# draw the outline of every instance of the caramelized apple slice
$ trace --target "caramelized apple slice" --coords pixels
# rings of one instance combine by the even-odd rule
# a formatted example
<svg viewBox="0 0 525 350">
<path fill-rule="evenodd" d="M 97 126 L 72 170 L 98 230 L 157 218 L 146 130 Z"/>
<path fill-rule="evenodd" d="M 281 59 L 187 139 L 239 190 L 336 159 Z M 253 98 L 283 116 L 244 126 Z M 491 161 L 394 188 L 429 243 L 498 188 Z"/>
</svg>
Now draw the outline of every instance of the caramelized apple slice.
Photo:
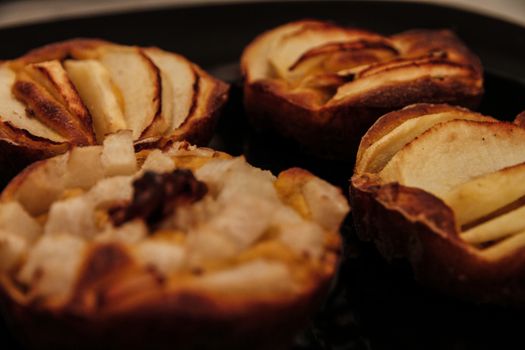
<svg viewBox="0 0 525 350">
<path fill-rule="evenodd" d="M 0 120 L 8 123 L 17 128 L 22 129 L 33 135 L 56 142 L 64 142 L 65 138 L 47 126 L 39 120 L 27 115 L 25 106 L 16 99 L 12 93 L 11 88 L 15 82 L 16 77 L 16 73 L 5 65 L 0 65 Z"/>
<path fill-rule="evenodd" d="M 45 88 L 53 97 L 57 101 L 66 109 L 70 112 L 72 116 L 78 120 L 78 125 L 87 135 L 92 134 L 91 117 L 89 113 L 63 67 L 61 63 L 57 60 L 51 60 L 27 65 L 24 70 L 31 79 Z M 90 142 L 93 142 L 93 135 L 90 135 Z"/>
<path fill-rule="evenodd" d="M 12 88 L 13 93 L 18 100 L 25 104 L 32 115 L 33 115 L 43 123 L 57 132 L 69 141 L 77 145 L 86 145 L 93 142 L 93 136 L 91 132 L 86 132 L 86 129 L 80 127 L 80 123 L 74 115 L 72 114 L 59 102 L 41 85 L 37 83 L 24 72 L 20 72 Z"/>
<path fill-rule="evenodd" d="M 108 71 L 113 82 L 115 83 L 122 95 L 124 104 L 123 108 L 127 126 L 132 130 L 134 140 L 138 139 L 146 128 L 150 125 L 161 111 L 161 81 L 159 70 L 152 61 L 137 48 L 127 48 L 119 46 L 106 47 L 102 50 L 98 59 L 105 67 Z"/>
<path fill-rule="evenodd" d="M 108 71 L 101 63 L 95 60 L 85 60 L 79 61 L 71 60 L 67 60 L 64 65 L 69 76 L 79 93 L 82 99 L 91 113 L 95 131 L 98 142 L 102 142 L 107 134 L 113 133 L 119 130 L 126 129 L 126 124 L 123 113 L 119 104 L 117 92 L 113 85 Z"/>
</svg>

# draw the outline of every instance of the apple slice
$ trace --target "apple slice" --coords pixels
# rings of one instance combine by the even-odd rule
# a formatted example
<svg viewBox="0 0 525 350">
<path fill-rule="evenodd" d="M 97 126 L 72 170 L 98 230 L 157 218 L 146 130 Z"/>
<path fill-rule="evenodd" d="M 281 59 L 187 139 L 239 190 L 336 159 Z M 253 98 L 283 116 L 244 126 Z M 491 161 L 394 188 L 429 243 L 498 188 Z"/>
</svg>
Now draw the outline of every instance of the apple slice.
<svg viewBox="0 0 525 350">
<path fill-rule="evenodd" d="M 301 22 L 293 22 L 274 29 L 261 35 L 245 49 L 245 51 L 241 59 L 241 70 L 247 81 L 253 82 L 273 75 L 272 66 L 269 64 L 268 59 L 270 53 L 275 45 L 276 42 L 279 42 L 282 37 L 294 32 L 305 24 L 305 20 Z"/>
<path fill-rule="evenodd" d="M 322 22 L 307 22 L 294 31 L 278 38 L 269 52 L 270 63 L 282 78 L 287 78 L 292 67 L 304 54 L 313 49 L 322 47 L 329 44 L 337 44 L 353 42 L 361 40 L 381 40 L 381 36 L 365 31 L 339 27 Z"/>
<path fill-rule="evenodd" d="M 330 102 L 330 105 L 335 105 L 349 103 L 358 103 L 364 96 L 376 94 L 385 94 L 386 89 L 392 89 L 392 90 L 404 88 L 413 82 L 417 82 L 422 79 L 441 81 L 445 78 L 454 79 L 457 85 L 462 84 L 466 86 L 471 85 L 474 72 L 468 67 L 446 62 L 430 62 L 419 64 L 411 63 L 386 69 L 379 74 L 372 74 L 350 82 L 339 87 L 335 95 Z"/>
<path fill-rule="evenodd" d="M 16 73 L 5 65 L 0 65 L 0 120 L 8 123 L 14 127 L 25 130 L 29 133 L 38 137 L 48 139 L 54 142 L 63 142 L 67 140 L 65 138 L 47 126 L 39 120 L 28 116 L 24 105 L 17 100 L 13 95 L 11 89 L 16 79 Z"/>
<path fill-rule="evenodd" d="M 525 230 L 525 208 L 524 206 L 497 217 L 461 233 L 461 238 L 467 242 L 473 244 L 480 244 L 488 242 L 495 241 Z"/>
<path fill-rule="evenodd" d="M 490 260 L 496 260 L 501 259 L 508 256 L 512 253 L 521 250 L 525 245 L 525 230 L 521 231 L 514 234 L 514 235 L 506 239 L 483 250 L 482 250 L 481 254 L 485 259 Z"/>
<path fill-rule="evenodd" d="M 12 87 L 12 91 L 15 97 L 21 102 L 26 105 L 31 114 L 33 115 L 43 123 L 65 137 L 67 140 L 76 145 L 88 145 L 94 142 L 92 132 L 87 130 L 81 126 L 78 120 L 67 108 L 54 98 L 52 94 L 41 85 L 35 82 L 26 72 L 22 71 L 17 75 L 17 79 Z"/>
<path fill-rule="evenodd" d="M 143 51 L 154 63 L 161 71 L 163 99 L 162 100 L 162 115 L 166 116 L 167 122 L 167 127 L 165 131 L 170 132 L 180 127 L 189 115 L 190 110 L 196 93 L 194 87 L 197 80 L 197 76 L 190 62 L 178 55 L 166 52 L 156 48 L 148 48 Z"/>
<path fill-rule="evenodd" d="M 444 201 L 454 210 L 457 222 L 462 225 L 473 222 L 487 215 L 516 201 L 525 195 L 525 164 L 520 164 L 509 168 L 505 168 L 483 176 L 475 178 L 454 188 L 443 197 Z"/>
<path fill-rule="evenodd" d="M 287 80 L 294 82 L 311 73 L 317 70 L 325 72 L 336 72 L 358 66 L 367 65 L 374 63 L 392 59 L 398 55 L 398 51 L 385 40 L 374 41 L 358 40 L 360 41 L 347 42 L 329 43 L 321 46 L 315 47 L 301 55 L 295 63 L 288 69 Z"/>
<path fill-rule="evenodd" d="M 346 42 L 357 39 L 354 33 L 343 29 L 314 22 L 305 24 L 294 31 L 278 38 L 269 52 L 269 59 L 270 63 L 275 69 L 279 76 L 285 78 L 289 75 L 289 70 L 298 59 L 306 52 L 316 47 L 320 47 L 329 43 L 335 43 Z M 319 26 L 326 27 L 319 31 Z"/>
<path fill-rule="evenodd" d="M 436 125 L 405 146 L 395 155 L 391 159 L 379 174 L 384 183 L 397 182 L 405 186 L 421 188 L 441 198 L 454 187 L 482 175 L 494 172 L 500 169 L 525 162 L 525 130 L 508 123 L 479 122 L 464 120 L 454 120 Z"/>
<path fill-rule="evenodd" d="M 161 111 L 161 83 L 160 72 L 153 62 L 144 54 L 138 49 L 133 47 L 109 46 L 101 50 L 98 60 L 103 64 L 108 71 L 112 80 L 118 88 L 122 95 L 124 107 L 124 116 L 126 121 L 127 127 L 132 130 L 134 140 L 138 139 L 146 128 L 154 121 L 156 117 Z"/>
<path fill-rule="evenodd" d="M 64 65 L 70 78 L 90 112 L 92 116 L 96 136 L 98 143 L 102 142 L 107 134 L 113 133 L 126 128 L 126 123 L 118 100 L 118 96 L 108 71 L 101 63 L 95 60 L 84 60 L 80 61 L 72 60 L 66 60 Z"/>
<path fill-rule="evenodd" d="M 375 142 L 367 148 L 356 167 L 356 172 L 360 173 L 367 172 L 375 173 L 381 171 L 391 158 L 406 145 L 431 128 L 435 125 L 456 119 L 480 121 L 496 121 L 491 118 L 483 116 L 479 114 L 465 110 L 458 109 L 454 109 L 448 112 L 442 112 L 430 114 L 417 118 L 410 119 L 404 122 Z"/>
<path fill-rule="evenodd" d="M 79 95 L 69 78 L 61 63 L 57 60 L 52 60 L 38 63 L 30 64 L 24 67 L 24 70 L 31 79 L 42 86 L 61 104 L 78 120 L 79 127 L 87 134 L 92 134 L 92 124 L 91 117 Z M 93 135 L 91 135 L 91 143 L 93 143 Z"/>
</svg>

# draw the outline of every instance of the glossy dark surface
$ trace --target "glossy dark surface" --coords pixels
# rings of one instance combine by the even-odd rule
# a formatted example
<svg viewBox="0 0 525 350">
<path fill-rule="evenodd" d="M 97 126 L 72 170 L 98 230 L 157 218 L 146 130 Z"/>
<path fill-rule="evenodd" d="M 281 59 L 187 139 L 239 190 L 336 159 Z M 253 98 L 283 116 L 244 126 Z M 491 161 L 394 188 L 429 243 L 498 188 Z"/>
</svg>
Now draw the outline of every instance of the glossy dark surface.
<svg viewBox="0 0 525 350">
<path fill-rule="evenodd" d="M 255 165 L 277 171 L 293 166 L 302 166 L 346 189 L 352 169 L 352 163 L 335 163 L 311 158 L 292 145 L 271 135 L 256 134 L 245 121 L 239 75 L 235 65 L 243 47 L 259 33 L 284 22 L 307 17 L 332 20 L 342 24 L 359 26 L 385 33 L 391 33 L 416 27 L 453 29 L 481 58 L 486 70 L 486 93 L 479 111 L 508 121 L 525 108 L 525 29 L 505 22 L 453 9 L 426 5 L 385 2 L 320 2 L 269 3 L 170 9 L 86 18 L 0 30 L 0 58 L 11 58 L 41 44 L 74 37 L 98 37 L 128 44 L 153 45 L 183 53 L 219 77 L 233 83 L 231 99 L 211 146 L 236 154 L 244 154 Z M 337 283 L 325 306 L 314 319 L 310 327 L 299 336 L 294 349 L 495 349 L 519 346 L 525 326 L 525 318 L 521 312 L 497 307 L 475 305 L 437 294 L 420 286 L 413 280 L 409 267 L 403 262 L 386 263 L 370 245 L 357 242 L 350 218 L 342 231 L 347 244 Z M 4 326 L 0 324 L 0 349 L 18 349 Z"/>
</svg>

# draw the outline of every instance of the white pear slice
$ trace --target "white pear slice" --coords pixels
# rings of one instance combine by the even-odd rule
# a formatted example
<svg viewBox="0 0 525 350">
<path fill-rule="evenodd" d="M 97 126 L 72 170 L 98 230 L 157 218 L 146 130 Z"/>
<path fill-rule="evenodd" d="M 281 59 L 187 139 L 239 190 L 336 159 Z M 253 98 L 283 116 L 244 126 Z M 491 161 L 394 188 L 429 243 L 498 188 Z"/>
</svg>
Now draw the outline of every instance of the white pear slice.
<svg viewBox="0 0 525 350">
<path fill-rule="evenodd" d="M 123 113 L 119 104 L 118 97 L 116 93 L 108 71 L 101 63 L 95 60 L 85 60 L 79 61 L 73 60 L 69 60 L 64 63 L 66 71 L 92 116 L 94 128 L 98 142 L 102 142 L 107 134 L 113 133 L 119 130 L 126 129 L 126 124 Z"/>
<path fill-rule="evenodd" d="M 108 136 L 103 143 L 103 150 L 101 156 L 101 161 L 105 176 L 131 175 L 136 172 L 137 166 L 137 162 L 132 139 L 131 131 L 125 130 Z"/>
<path fill-rule="evenodd" d="M 99 146 L 89 146 L 87 147 L 77 147 L 70 151 L 67 163 L 67 172 L 65 178 L 65 184 L 66 188 L 80 188 L 86 190 L 90 188 L 98 181 L 104 178 L 104 167 L 101 158 L 103 147 Z"/>
<path fill-rule="evenodd" d="M 494 172 L 500 169 L 525 162 L 525 130 L 514 125 L 506 123 L 479 122 L 463 120 L 453 120 L 435 126 L 404 147 L 396 154 L 391 159 L 379 174 L 383 182 L 397 182 L 405 186 L 421 188 L 441 198 L 455 186 L 468 181 L 475 177 Z"/>
<path fill-rule="evenodd" d="M 80 120 L 85 127 L 91 127 L 91 122 L 88 111 L 69 78 L 61 63 L 57 60 L 53 60 L 28 65 L 24 68 L 25 72 L 37 83 L 41 85 L 60 103 L 71 113 Z"/>
<path fill-rule="evenodd" d="M 25 106 L 16 99 L 11 92 L 11 88 L 15 82 L 16 76 L 15 72 L 13 71 L 5 65 L 0 65 L 0 120 L 7 122 L 14 127 L 25 130 L 31 134 L 43 138 L 56 142 L 64 142 L 65 138 L 49 128 L 37 119 L 28 116 L 26 112 Z"/>
<path fill-rule="evenodd" d="M 480 177 L 475 178 L 454 188 L 444 196 L 443 200 L 453 209 L 457 220 L 460 225 L 472 222 L 489 214 L 514 202 L 525 195 L 525 164 L 521 164 L 513 167 L 503 169 Z"/>
<path fill-rule="evenodd" d="M 161 70 L 163 99 L 162 108 L 162 114 L 168 117 L 168 124 L 166 130 L 168 133 L 180 127 L 184 122 L 188 116 L 193 103 L 195 91 L 194 86 L 197 78 L 194 70 L 189 62 L 183 57 L 154 48 L 148 48 L 143 51 L 155 64 Z M 171 91 L 171 98 L 168 97 Z M 164 94 L 166 90 L 166 97 Z"/>
<path fill-rule="evenodd" d="M 475 113 L 464 112 L 460 110 L 452 110 L 454 111 L 431 114 L 420 117 L 407 120 L 367 148 L 356 167 L 356 173 L 371 172 L 373 173 L 381 171 L 390 159 L 404 146 L 435 125 L 441 123 L 456 119 L 480 121 L 491 121 L 491 119 Z"/>
<path fill-rule="evenodd" d="M 118 88 L 122 95 L 124 106 L 124 116 L 126 121 L 127 127 L 132 130 L 134 140 L 136 140 L 141 136 L 143 131 L 152 123 L 161 109 L 161 87 L 160 74 L 158 69 L 149 58 L 136 48 L 112 47 L 106 47 L 101 53 L 98 59 L 105 67 L 108 71 L 112 80 Z"/>
</svg>

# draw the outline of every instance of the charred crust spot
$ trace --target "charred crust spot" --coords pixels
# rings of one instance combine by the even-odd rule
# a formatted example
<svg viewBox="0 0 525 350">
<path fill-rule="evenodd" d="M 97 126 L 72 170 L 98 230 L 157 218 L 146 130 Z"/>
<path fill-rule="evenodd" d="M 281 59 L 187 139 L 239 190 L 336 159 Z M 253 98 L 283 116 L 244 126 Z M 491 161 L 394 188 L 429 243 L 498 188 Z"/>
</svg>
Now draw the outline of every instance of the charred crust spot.
<svg viewBox="0 0 525 350">
<path fill-rule="evenodd" d="M 174 213 L 178 206 L 189 204 L 193 203 L 203 198 L 207 192 L 207 188 L 206 184 L 196 179 L 191 171 L 186 169 L 177 169 L 171 173 L 159 174 L 152 172 L 147 172 L 140 178 L 136 179 L 133 183 L 134 192 L 132 201 L 127 205 L 110 208 L 109 215 L 114 225 L 119 226 L 126 222 L 137 218 L 141 218 L 147 223 L 150 228 L 155 228 L 158 223 L 164 218 Z"/>
<path fill-rule="evenodd" d="M 88 263 L 83 271 L 82 278 L 84 283 L 95 281 L 113 271 L 129 263 L 129 257 L 119 246 L 112 244 L 103 245 L 97 246 L 87 259 Z"/>
<path fill-rule="evenodd" d="M 202 268 L 198 267 L 191 269 L 191 273 L 196 276 L 200 276 L 204 274 L 204 270 Z"/>
<path fill-rule="evenodd" d="M 104 294 L 104 289 L 113 281 L 124 276 L 126 271 L 133 266 L 133 262 L 123 246 L 113 243 L 95 245 L 84 261 L 70 304 L 79 310 L 76 311 L 96 309 L 102 307 L 106 302 Z"/>
<path fill-rule="evenodd" d="M 166 281 L 166 277 L 153 265 L 148 265 L 147 267 L 146 265 L 146 270 L 154 279 L 156 283 L 160 285 L 164 285 Z"/>
</svg>

